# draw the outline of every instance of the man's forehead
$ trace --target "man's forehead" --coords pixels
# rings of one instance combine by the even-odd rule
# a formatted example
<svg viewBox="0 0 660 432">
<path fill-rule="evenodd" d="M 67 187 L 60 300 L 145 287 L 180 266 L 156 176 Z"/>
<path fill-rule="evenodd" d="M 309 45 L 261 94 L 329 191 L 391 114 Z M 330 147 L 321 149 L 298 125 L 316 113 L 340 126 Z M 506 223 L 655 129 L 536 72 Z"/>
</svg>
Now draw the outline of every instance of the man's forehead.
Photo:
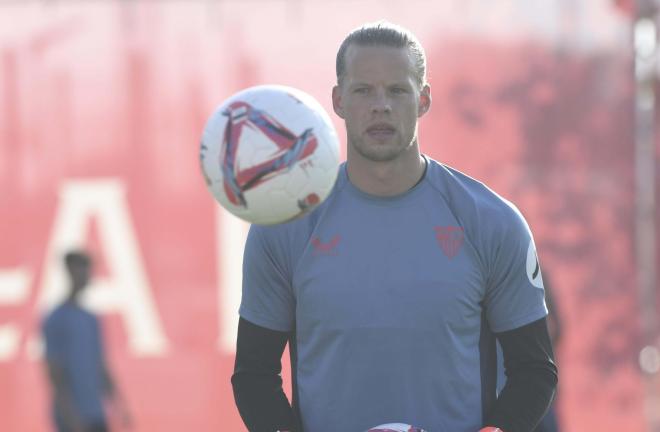
<svg viewBox="0 0 660 432">
<path fill-rule="evenodd" d="M 395 47 L 384 45 L 369 45 L 351 44 L 347 49 L 345 55 L 345 62 L 347 70 L 353 66 L 358 66 L 366 62 L 376 62 L 378 61 L 394 63 L 399 63 L 402 65 L 406 65 L 412 70 L 414 66 L 413 56 L 410 50 L 406 47 Z"/>
<path fill-rule="evenodd" d="M 352 44 L 347 48 L 345 60 L 346 64 L 346 73 L 350 75 L 366 75 L 368 77 L 375 72 L 387 72 L 406 76 L 415 74 L 415 68 L 412 54 L 407 47 L 398 48 L 385 45 L 364 45 Z"/>
</svg>

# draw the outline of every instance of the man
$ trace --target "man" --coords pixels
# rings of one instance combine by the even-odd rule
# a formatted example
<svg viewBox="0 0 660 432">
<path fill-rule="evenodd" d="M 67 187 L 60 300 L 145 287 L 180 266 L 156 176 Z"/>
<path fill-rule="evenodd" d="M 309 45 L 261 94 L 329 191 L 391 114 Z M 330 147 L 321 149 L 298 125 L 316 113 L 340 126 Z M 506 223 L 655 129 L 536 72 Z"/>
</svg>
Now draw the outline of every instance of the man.
<svg viewBox="0 0 660 432">
<path fill-rule="evenodd" d="M 52 311 L 46 318 L 43 325 L 43 331 L 46 347 L 46 359 L 53 396 L 53 409 L 56 432 L 104 432 L 108 430 L 103 404 L 104 397 L 113 402 L 125 425 L 130 424 L 129 416 L 105 361 L 102 338 L 97 317 L 80 307 L 80 296 L 90 280 L 92 266 L 90 257 L 85 252 L 73 251 L 66 254 L 64 259 L 71 281 L 71 291 L 66 301 Z"/>
<path fill-rule="evenodd" d="M 423 48 L 411 33 L 387 22 L 356 29 L 344 40 L 337 55 L 337 83 L 332 93 L 334 111 L 345 121 L 348 145 L 347 156 L 330 197 L 308 216 L 283 225 L 251 227 L 245 249 L 243 283 L 235 370 L 232 380 L 236 404 L 249 431 L 361 432 L 383 423 L 407 423 L 432 432 L 531 431 L 543 415 L 553 397 L 557 376 L 547 330 L 543 286 L 531 234 L 518 209 L 478 182 L 419 153 L 416 122 L 430 109 L 431 99 Z M 293 386 L 291 406 L 282 390 L 280 358 L 287 342 L 290 346 Z M 495 336 L 503 346 L 508 382 L 497 399 Z"/>
</svg>

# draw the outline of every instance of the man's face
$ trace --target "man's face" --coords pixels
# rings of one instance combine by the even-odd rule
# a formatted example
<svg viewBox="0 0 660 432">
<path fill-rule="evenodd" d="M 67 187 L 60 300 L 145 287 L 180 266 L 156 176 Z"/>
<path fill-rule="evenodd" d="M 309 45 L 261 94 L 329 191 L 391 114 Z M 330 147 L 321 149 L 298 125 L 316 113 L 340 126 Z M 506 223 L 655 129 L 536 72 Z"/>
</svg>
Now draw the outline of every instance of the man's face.
<svg viewBox="0 0 660 432">
<path fill-rule="evenodd" d="M 383 46 L 364 46 L 352 45 L 347 49 L 345 58 L 346 70 L 341 85 L 333 88 L 333 106 L 336 113 L 345 120 L 348 138 L 349 154 L 352 149 L 365 159 L 373 161 L 392 161 L 415 143 L 417 138 L 417 119 L 427 112 L 430 106 L 430 89 L 428 85 L 420 89 L 417 83 L 413 60 L 407 48 L 395 48 Z"/>
<path fill-rule="evenodd" d="M 87 285 L 91 278 L 91 264 L 87 262 L 73 262 L 69 267 L 70 276 L 74 286 L 81 288 Z"/>
</svg>

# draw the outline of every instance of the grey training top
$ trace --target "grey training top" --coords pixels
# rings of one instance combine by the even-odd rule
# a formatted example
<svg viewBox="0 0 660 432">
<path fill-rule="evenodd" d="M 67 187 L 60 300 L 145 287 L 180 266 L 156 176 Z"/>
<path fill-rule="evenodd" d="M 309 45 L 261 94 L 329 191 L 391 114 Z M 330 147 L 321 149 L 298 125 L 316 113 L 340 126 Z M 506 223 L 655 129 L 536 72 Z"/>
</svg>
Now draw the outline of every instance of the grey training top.
<svg viewBox="0 0 660 432">
<path fill-rule="evenodd" d="M 104 359 L 102 337 L 98 320 L 94 315 L 71 302 L 67 302 L 57 307 L 48 315 L 43 324 L 43 332 L 46 348 L 45 352 L 47 359 L 55 363 L 62 368 L 77 413 L 85 424 L 105 423 L 105 416 L 103 408 L 104 384 Z M 57 424 L 63 424 L 63 414 L 58 410 L 58 405 L 53 403 L 53 413 Z"/>
<path fill-rule="evenodd" d="M 382 423 L 407 423 L 434 432 L 474 432 L 481 427 L 482 418 L 496 398 L 495 332 L 507 331 L 538 320 L 547 314 L 540 270 L 530 229 L 516 207 L 476 180 L 428 158 L 425 176 L 415 187 L 400 196 L 385 198 L 368 195 L 352 185 L 343 164 L 331 195 L 315 211 L 302 219 L 276 226 L 251 226 L 245 249 L 241 317 L 255 324 L 277 331 L 295 332 L 292 363 L 294 387 L 305 432 L 362 431 Z"/>
</svg>

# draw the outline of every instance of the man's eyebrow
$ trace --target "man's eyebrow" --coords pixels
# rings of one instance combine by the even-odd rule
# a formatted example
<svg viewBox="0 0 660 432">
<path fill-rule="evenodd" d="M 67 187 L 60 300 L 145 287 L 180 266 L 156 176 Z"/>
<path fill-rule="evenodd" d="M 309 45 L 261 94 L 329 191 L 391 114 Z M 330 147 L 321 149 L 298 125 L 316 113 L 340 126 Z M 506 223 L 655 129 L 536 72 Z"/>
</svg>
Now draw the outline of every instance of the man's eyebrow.
<svg viewBox="0 0 660 432">
<path fill-rule="evenodd" d="M 410 82 L 406 81 L 402 81 L 398 82 L 395 82 L 389 85 L 389 87 L 399 86 L 404 87 L 410 87 L 412 86 Z"/>
<path fill-rule="evenodd" d="M 411 87 L 410 83 L 406 81 L 398 81 L 387 85 L 387 87 L 393 87 L 397 86 L 406 87 Z M 373 85 L 365 82 L 355 82 L 350 84 L 350 87 L 367 86 L 369 87 Z"/>
</svg>

